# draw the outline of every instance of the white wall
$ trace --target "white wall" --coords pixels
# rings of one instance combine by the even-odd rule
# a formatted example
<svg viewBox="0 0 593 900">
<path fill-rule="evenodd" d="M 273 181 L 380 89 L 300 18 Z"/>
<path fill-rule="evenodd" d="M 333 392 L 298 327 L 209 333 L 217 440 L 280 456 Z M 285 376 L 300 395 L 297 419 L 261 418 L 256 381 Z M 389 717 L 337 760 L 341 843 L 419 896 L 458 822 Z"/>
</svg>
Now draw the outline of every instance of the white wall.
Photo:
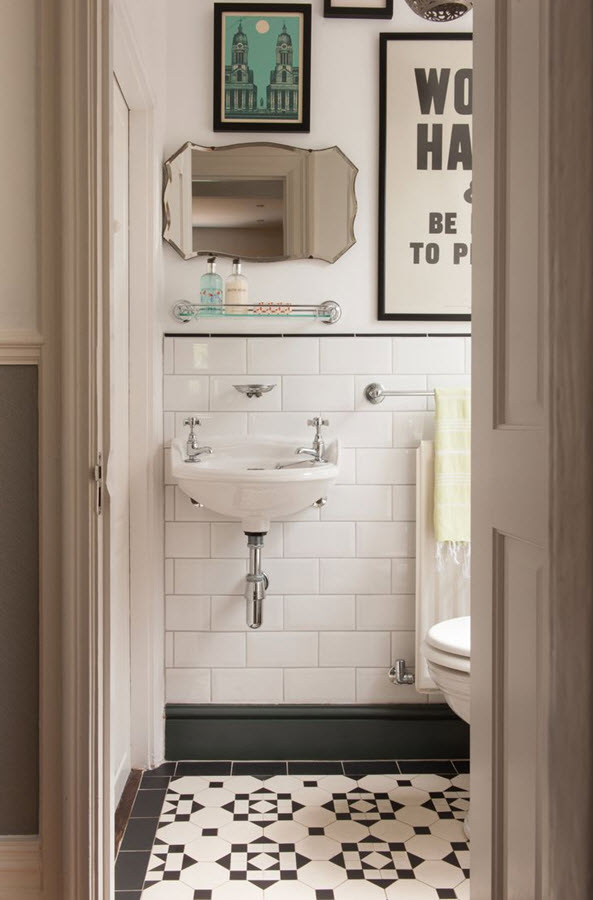
<svg viewBox="0 0 593 900">
<path fill-rule="evenodd" d="M 263 548 L 263 568 L 271 578 L 260 631 L 247 628 L 244 589 L 247 549 L 241 524 L 193 505 L 166 474 L 166 637 L 168 702 L 341 703 L 428 702 L 411 687 L 392 685 L 386 670 L 398 656 L 414 665 L 415 497 L 415 450 L 420 440 L 432 437 L 434 421 L 432 402 L 423 397 L 392 398 L 375 407 L 364 398 L 364 386 L 374 380 L 398 390 L 422 390 L 469 381 L 469 337 L 361 337 L 167 338 L 165 342 L 164 411 L 165 441 L 184 433 L 183 420 L 191 413 L 201 418 L 200 439 L 207 443 L 214 434 L 293 434 L 296 447 L 310 444 L 312 433 L 306 418 L 319 413 L 330 420 L 329 437 L 339 435 L 342 446 L 339 482 L 328 492 L 328 504 L 273 523 Z M 272 381 L 277 387 L 260 398 L 248 398 L 233 390 L 234 382 Z"/>
<path fill-rule="evenodd" d="M 38 269 L 38 254 L 37 107 L 36 63 L 37 49 L 37 0 L 5 0 L 2 4 L 2 22 L 0 30 L 0 116 L 3 138 L 0 144 L 0 170 L 3 175 L 3 210 L 0 219 L 0 331 L 34 331 L 38 328 L 39 310 Z"/>
<path fill-rule="evenodd" d="M 393 20 L 325 19 L 322 14 L 323 0 L 313 0 L 312 45 L 311 133 L 270 135 L 218 133 L 212 131 L 213 4 L 194 0 L 168 0 L 167 59 L 167 118 L 163 160 L 188 140 L 205 145 L 222 145 L 240 141 L 272 140 L 304 147 L 320 148 L 337 144 L 361 170 L 357 182 L 359 209 L 356 225 L 357 244 L 334 264 L 308 260 L 267 264 L 245 264 L 244 270 L 250 281 L 252 297 L 259 299 L 290 299 L 294 302 L 315 302 L 334 298 L 342 304 L 343 318 L 338 327 L 342 331 L 427 331 L 426 323 L 377 322 L 377 216 L 379 69 L 379 34 L 383 31 L 431 32 L 472 30 L 471 13 L 452 25 L 432 25 L 416 16 L 402 0 L 396 0 Z M 198 282 L 206 264 L 202 258 L 183 261 L 169 245 L 164 248 L 165 284 L 162 311 L 163 331 L 187 332 L 189 327 L 174 322 L 168 311 L 177 299 L 196 299 L 199 291 Z M 429 323 L 430 331 L 469 331 L 467 323 Z M 277 323 L 242 322 L 241 331 L 277 330 Z M 233 322 L 209 320 L 208 329 L 213 332 L 233 331 Z M 282 330 L 288 332 L 313 330 L 313 325 L 283 321 Z M 224 276 L 231 263 L 221 259 L 219 267 Z"/>
</svg>

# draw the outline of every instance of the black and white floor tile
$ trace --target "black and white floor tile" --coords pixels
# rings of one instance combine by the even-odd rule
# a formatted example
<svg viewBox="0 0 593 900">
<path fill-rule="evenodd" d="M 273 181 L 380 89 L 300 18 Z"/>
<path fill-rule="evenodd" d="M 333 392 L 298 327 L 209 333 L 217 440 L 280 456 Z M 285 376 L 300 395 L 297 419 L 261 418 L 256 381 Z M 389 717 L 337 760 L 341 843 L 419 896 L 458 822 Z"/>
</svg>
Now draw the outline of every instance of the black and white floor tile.
<svg viewBox="0 0 593 900">
<path fill-rule="evenodd" d="M 469 804 L 467 764 L 438 761 L 430 772 L 424 762 L 319 763 L 317 773 L 312 764 L 282 764 L 269 769 L 263 764 L 170 763 L 144 776 L 116 864 L 116 900 L 447 900 L 469 900 L 469 847 L 461 824 Z"/>
</svg>

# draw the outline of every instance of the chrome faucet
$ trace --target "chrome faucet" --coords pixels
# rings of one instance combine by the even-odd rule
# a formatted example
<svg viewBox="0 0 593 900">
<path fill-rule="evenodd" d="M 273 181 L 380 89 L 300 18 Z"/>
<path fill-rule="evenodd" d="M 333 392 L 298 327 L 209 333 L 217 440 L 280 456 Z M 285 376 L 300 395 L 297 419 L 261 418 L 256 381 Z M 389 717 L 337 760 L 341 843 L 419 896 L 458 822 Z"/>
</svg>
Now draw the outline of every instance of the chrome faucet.
<svg viewBox="0 0 593 900">
<path fill-rule="evenodd" d="M 212 454 L 212 448 L 208 446 L 200 447 L 197 435 L 194 429 L 201 424 L 200 420 L 194 417 L 190 417 L 184 420 L 184 425 L 189 427 L 190 429 L 186 445 L 186 457 L 185 462 L 200 462 L 199 457 L 204 454 Z"/>
<path fill-rule="evenodd" d="M 321 427 L 329 425 L 329 420 L 316 417 L 307 421 L 308 425 L 316 428 L 311 448 L 298 448 L 296 451 L 297 454 L 304 454 L 312 457 L 315 462 L 325 462 L 325 443 L 321 434 Z"/>
</svg>

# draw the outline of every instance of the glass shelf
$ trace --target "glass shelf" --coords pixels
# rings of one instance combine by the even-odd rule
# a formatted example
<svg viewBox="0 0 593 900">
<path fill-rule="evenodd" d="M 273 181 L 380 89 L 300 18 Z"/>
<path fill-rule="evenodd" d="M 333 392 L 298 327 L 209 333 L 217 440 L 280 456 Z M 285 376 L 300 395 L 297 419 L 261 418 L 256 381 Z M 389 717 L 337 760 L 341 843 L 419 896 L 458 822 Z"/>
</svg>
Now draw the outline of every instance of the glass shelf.
<svg viewBox="0 0 593 900">
<path fill-rule="evenodd" d="M 217 307 L 211 308 L 187 301 L 180 301 L 173 307 L 172 314 L 177 321 L 184 322 L 206 318 L 218 319 L 231 317 L 252 318 L 310 318 L 319 320 L 327 324 L 335 324 L 341 317 L 341 306 L 335 301 L 328 301 L 318 304 L 302 304 L 283 302 L 269 303 L 256 303 L 247 305 L 233 304 L 223 304 Z"/>
</svg>

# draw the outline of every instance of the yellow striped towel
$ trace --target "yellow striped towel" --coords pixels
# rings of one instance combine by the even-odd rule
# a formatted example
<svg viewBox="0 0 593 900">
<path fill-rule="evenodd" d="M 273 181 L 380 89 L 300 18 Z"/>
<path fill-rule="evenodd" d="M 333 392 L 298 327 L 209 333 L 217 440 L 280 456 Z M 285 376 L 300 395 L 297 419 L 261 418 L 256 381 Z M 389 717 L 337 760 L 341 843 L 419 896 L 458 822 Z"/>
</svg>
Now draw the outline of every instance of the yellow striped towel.
<svg viewBox="0 0 593 900">
<path fill-rule="evenodd" d="M 465 388 L 441 388 L 435 390 L 436 417 L 435 422 L 435 474 L 434 519 L 435 539 L 437 543 L 437 564 L 440 569 L 448 557 L 461 564 L 469 574 L 470 526 L 470 489 L 471 485 L 470 454 L 471 421 L 470 404 L 470 390 Z"/>
</svg>

